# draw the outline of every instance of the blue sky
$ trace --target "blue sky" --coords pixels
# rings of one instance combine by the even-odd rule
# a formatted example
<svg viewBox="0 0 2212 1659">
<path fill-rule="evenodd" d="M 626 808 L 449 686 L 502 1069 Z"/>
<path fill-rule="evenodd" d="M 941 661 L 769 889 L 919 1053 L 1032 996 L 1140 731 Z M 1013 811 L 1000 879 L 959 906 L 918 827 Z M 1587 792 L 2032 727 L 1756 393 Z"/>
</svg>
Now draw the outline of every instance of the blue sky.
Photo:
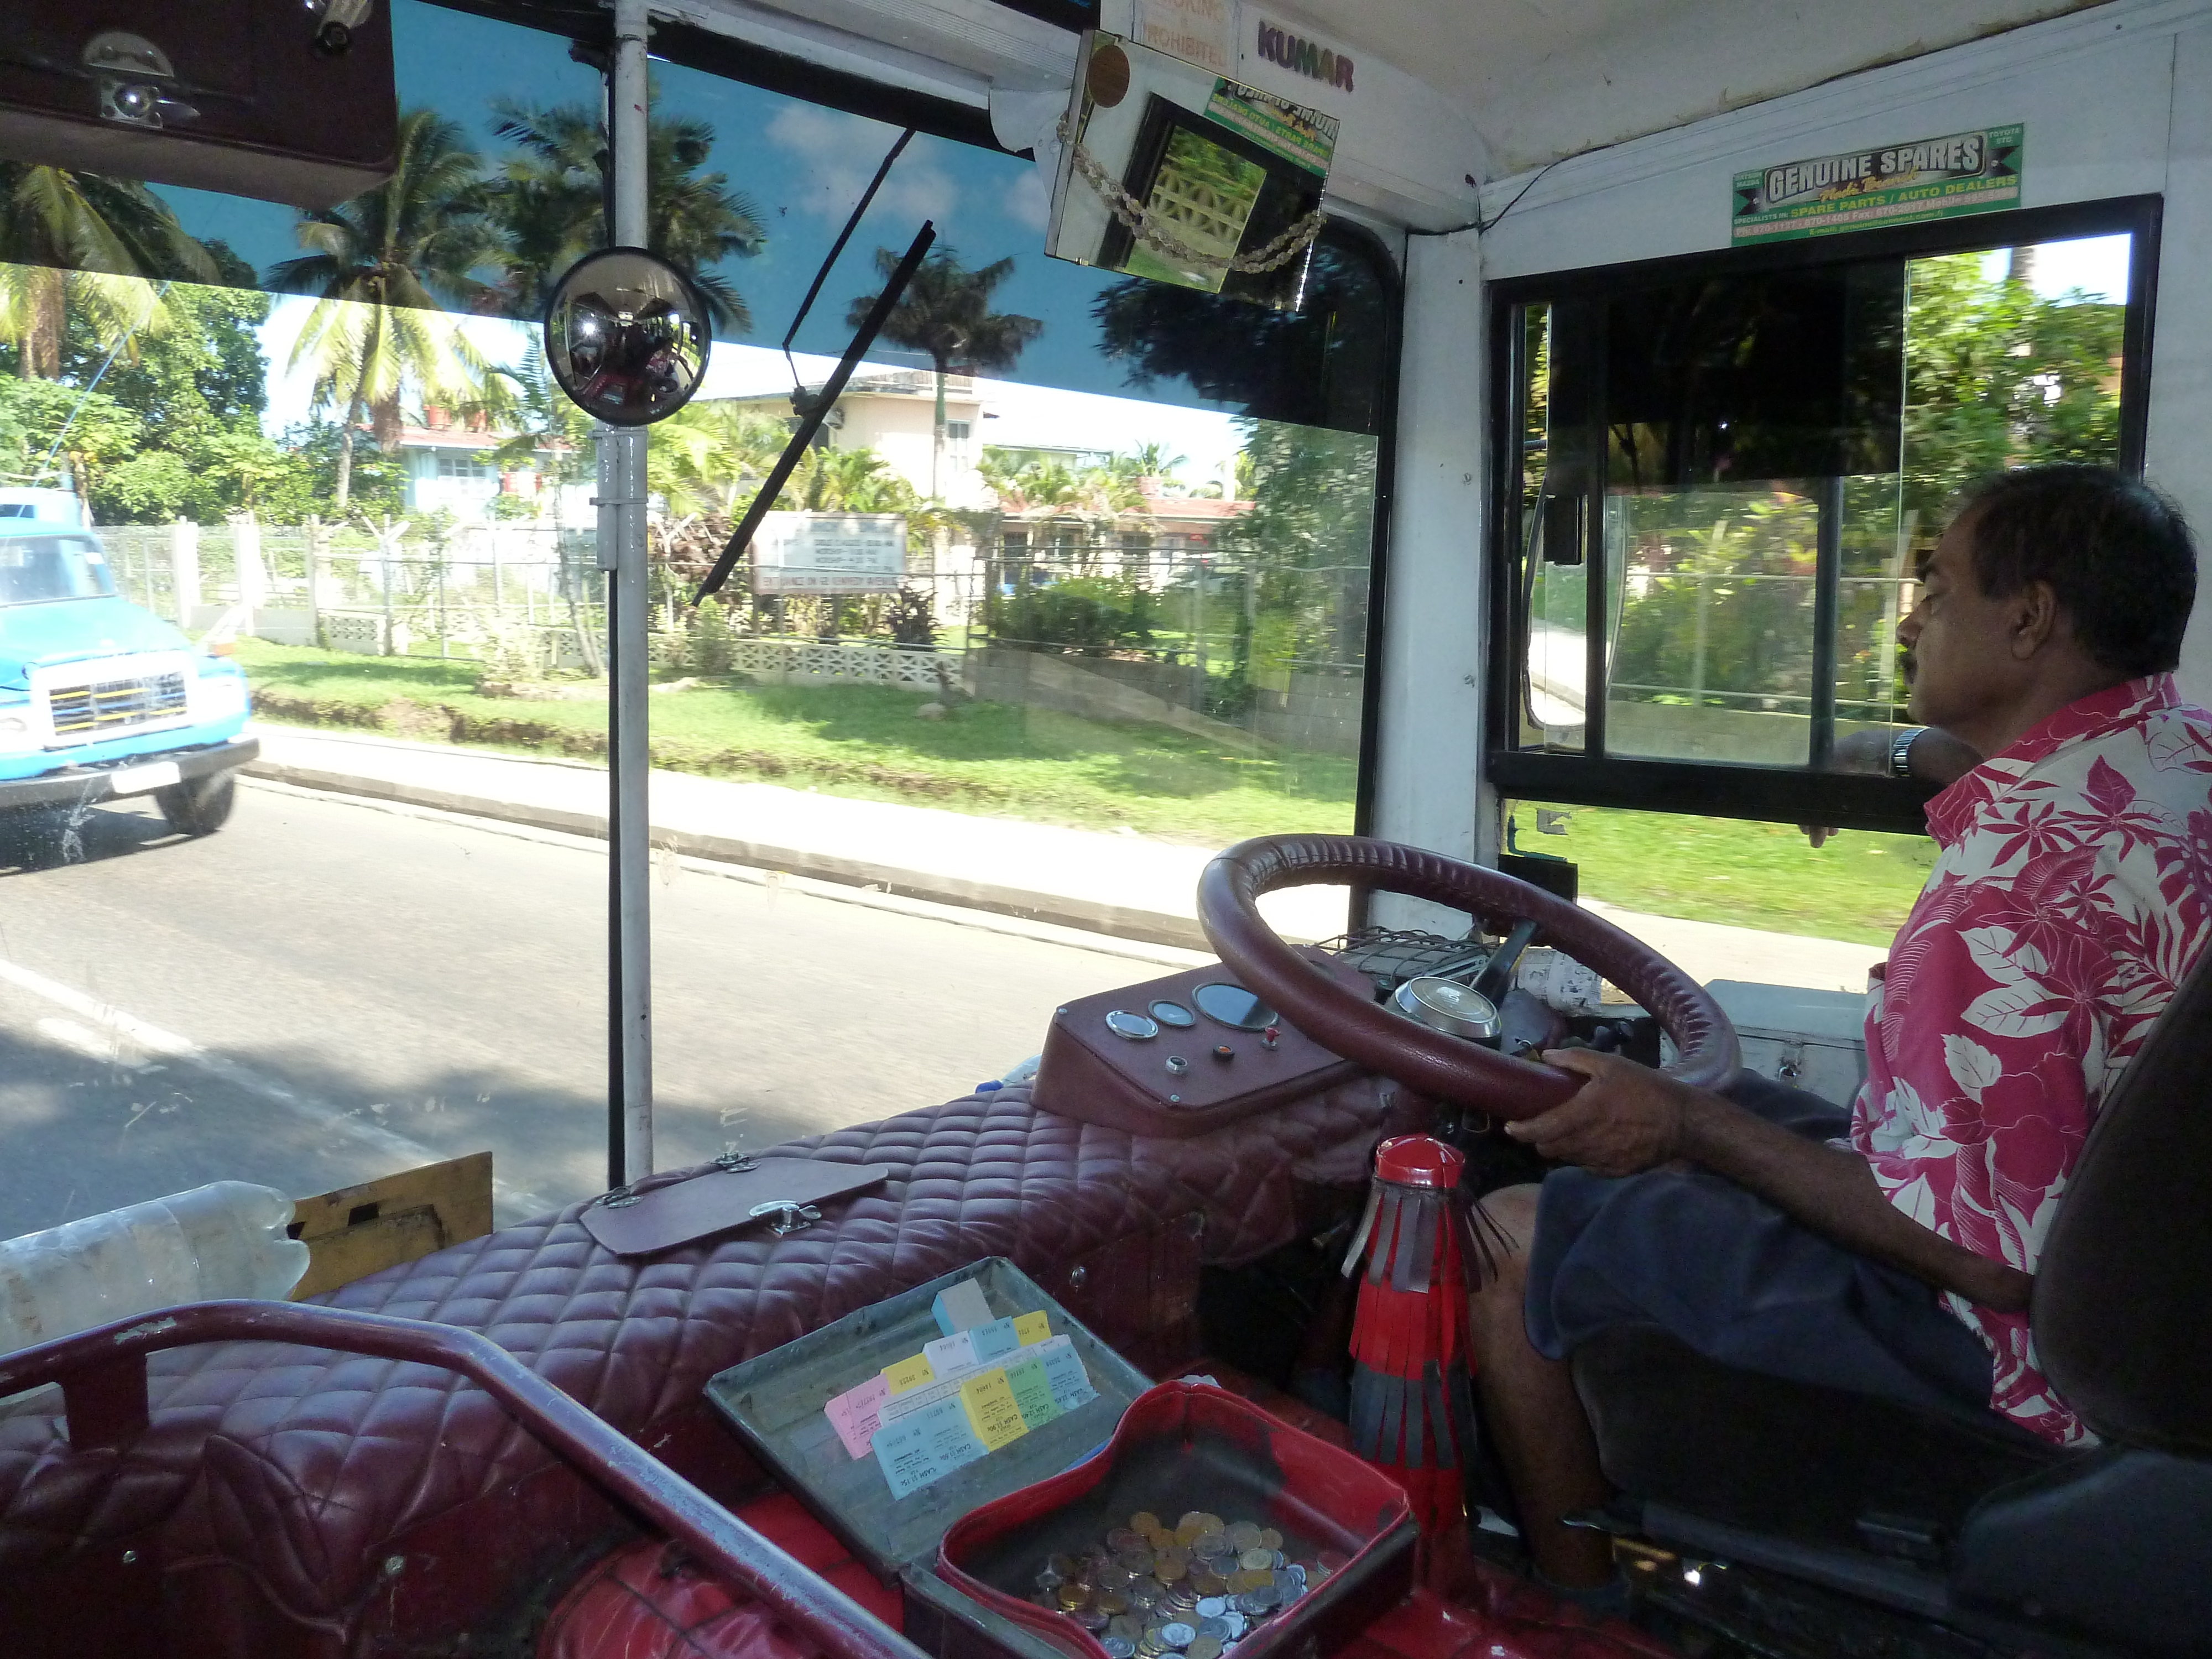
<svg viewBox="0 0 2212 1659">
<path fill-rule="evenodd" d="M 1011 254 L 1016 270 L 994 296 L 994 308 L 1043 319 L 1047 326 L 1014 373 L 1023 381 L 1127 397 L 1122 368 L 1097 354 L 1090 304 L 1112 279 L 1042 253 L 1049 200 L 1036 167 L 1023 160 L 923 136 L 909 145 L 825 287 L 798 344 L 831 356 L 843 349 L 847 305 L 879 285 L 870 257 L 878 246 L 903 249 L 926 216 L 971 268 Z M 716 131 L 709 167 L 753 203 L 769 233 L 764 252 L 721 267 L 748 301 L 755 321 L 749 343 L 770 346 L 781 338 L 819 263 L 897 130 L 705 74 L 657 64 L 659 110 L 707 119 Z M 402 106 L 426 105 L 461 123 L 489 158 L 501 150 L 491 132 L 491 106 L 501 97 L 530 103 L 597 102 L 598 76 L 568 59 L 564 39 L 410 0 L 395 0 L 392 15 Z M 194 234 L 221 237 L 261 271 L 296 253 L 292 210 L 243 198 L 161 187 Z M 1162 384 L 1146 396 L 1206 408 L 1187 388 Z"/>
</svg>

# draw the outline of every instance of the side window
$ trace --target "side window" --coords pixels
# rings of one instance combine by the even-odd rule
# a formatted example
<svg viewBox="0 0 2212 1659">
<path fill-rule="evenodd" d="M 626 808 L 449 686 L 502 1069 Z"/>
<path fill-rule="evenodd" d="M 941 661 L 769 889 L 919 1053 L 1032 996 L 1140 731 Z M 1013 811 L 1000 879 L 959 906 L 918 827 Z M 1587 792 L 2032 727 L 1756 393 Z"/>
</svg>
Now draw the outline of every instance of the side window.
<svg viewBox="0 0 2212 1659">
<path fill-rule="evenodd" d="M 2139 453 L 2140 309 L 2129 301 L 2147 210 L 2122 205 L 2075 234 L 2040 234 L 2028 215 L 2017 238 L 1965 245 L 1897 246 L 1898 232 L 1856 252 L 1832 245 L 1747 264 L 1739 255 L 1524 281 L 1498 308 L 1507 540 L 1495 595 L 1508 647 L 1492 736 L 1492 778 L 1513 793 L 1599 805 L 1644 805 L 1796 823 L 1842 815 L 1867 827 L 1917 828 L 1922 789 L 1871 775 L 1866 761 L 1905 714 L 1896 629 L 1912 601 L 1912 575 L 1959 488 L 1990 471 L 2046 459 L 2128 463 Z"/>
</svg>

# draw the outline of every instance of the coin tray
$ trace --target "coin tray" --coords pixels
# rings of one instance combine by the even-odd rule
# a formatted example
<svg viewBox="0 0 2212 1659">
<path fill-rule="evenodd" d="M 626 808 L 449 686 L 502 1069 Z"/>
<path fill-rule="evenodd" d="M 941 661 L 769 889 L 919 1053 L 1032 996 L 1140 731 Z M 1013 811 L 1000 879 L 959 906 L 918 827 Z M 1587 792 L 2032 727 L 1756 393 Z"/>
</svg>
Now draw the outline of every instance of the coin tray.
<svg viewBox="0 0 2212 1659">
<path fill-rule="evenodd" d="M 1417 1531 L 1402 1489 L 1352 1454 L 1285 1425 L 1250 1402 L 1203 1382 L 1176 1382 L 1152 1388 L 1130 1407 L 1103 1455 L 969 1511 L 947 1530 L 938 1559 L 938 1578 L 1011 1624 L 1042 1638 L 1071 1659 L 1110 1659 L 1106 1649 L 1074 1619 L 1033 1601 L 1037 1571 L 1053 1554 L 1080 1554 L 1139 1510 L 1170 1518 L 1192 1510 L 1245 1518 L 1279 1530 L 1291 1553 L 1330 1553 L 1346 1564 L 1331 1577 L 1249 1633 L 1233 1650 L 1233 1659 L 1267 1659 L 1271 1653 L 1334 1653 L 1411 1590 Z"/>
</svg>

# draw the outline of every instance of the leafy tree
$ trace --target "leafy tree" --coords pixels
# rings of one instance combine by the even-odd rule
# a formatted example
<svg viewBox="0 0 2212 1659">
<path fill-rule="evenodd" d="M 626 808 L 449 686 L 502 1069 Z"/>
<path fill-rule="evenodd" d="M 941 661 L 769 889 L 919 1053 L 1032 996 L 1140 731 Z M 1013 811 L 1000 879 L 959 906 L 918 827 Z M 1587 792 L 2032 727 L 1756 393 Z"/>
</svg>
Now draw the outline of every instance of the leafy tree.
<svg viewBox="0 0 2212 1659">
<path fill-rule="evenodd" d="M 1390 339 L 1394 327 L 1390 285 L 1377 277 L 1373 258 L 1363 247 L 1339 244 L 1326 231 L 1315 245 L 1302 307 L 1293 313 L 1141 277 L 1107 287 L 1092 304 L 1103 355 L 1125 362 L 1130 386 L 1146 391 L 1162 382 L 1184 381 L 1200 396 L 1265 420 L 1327 423 L 1368 432 L 1379 429 L 1390 383 L 1390 362 L 1373 343 Z"/>
<path fill-rule="evenodd" d="M 209 251 L 184 231 L 168 206 L 141 184 L 29 163 L 0 163 L 0 337 L 15 347 L 18 374 L 50 380 L 58 376 L 69 314 L 75 309 L 98 329 L 104 347 L 162 326 L 165 319 L 157 283 L 166 279 L 212 280 L 217 272 Z"/>
<path fill-rule="evenodd" d="M 508 301 L 518 314 L 542 314 L 553 283 L 576 258 L 609 241 L 604 222 L 602 175 L 607 146 L 598 112 L 584 105 L 535 106 L 502 100 L 495 105 L 496 136 L 520 147 L 521 153 L 506 163 L 492 189 L 493 210 L 508 241 Z M 714 128 L 696 117 L 654 116 L 647 125 L 647 246 L 689 272 L 707 301 L 718 331 L 742 336 L 752 328 L 748 304 L 718 267 L 725 259 L 757 256 L 768 238 L 757 207 L 721 173 L 701 173 L 713 149 Z"/>
<path fill-rule="evenodd" d="M 504 258 L 503 246 L 487 214 L 489 198 L 477 155 L 464 141 L 459 126 L 426 109 L 413 109 L 400 116 L 395 172 L 386 184 L 335 208 L 302 213 L 296 234 L 308 252 L 271 270 L 270 284 L 281 290 L 313 294 L 319 299 L 294 348 L 292 362 L 314 364 L 318 406 L 344 408 L 334 502 L 342 515 L 350 499 L 354 435 L 365 410 L 373 413 L 380 441 L 396 434 L 402 391 L 412 383 L 426 399 L 463 409 L 499 404 L 502 393 L 491 369 L 440 306 L 442 299 L 465 307 L 483 300 L 490 290 L 478 272 Z"/>
<path fill-rule="evenodd" d="M 741 514 L 786 447 L 790 434 L 787 422 L 753 406 L 719 401 L 691 404 L 656 426 L 648 459 L 648 487 L 665 496 L 677 513 Z M 799 506 L 788 486 L 777 506 Z"/>
<path fill-rule="evenodd" d="M 921 264 L 884 323 L 881 337 L 894 344 L 927 354 L 936 377 L 931 496 L 941 496 L 938 483 L 945 430 L 945 377 L 951 372 L 1002 374 L 1012 370 L 1026 346 L 1041 336 L 1045 324 L 1034 318 L 989 310 L 992 295 L 1014 271 L 1011 256 L 971 271 L 961 265 L 956 249 L 942 245 Z M 852 301 L 847 317 L 848 326 L 859 327 L 880 296 L 880 291 Z M 888 279 L 902 257 L 890 249 L 878 248 L 874 260 L 880 275 Z"/>
<path fill-rule="evenodd" d="M 1245 437 L 1239 477 L 1252 506 L 1224 526 L 1219 544 L 1224 553 L 1243 560 L 1254 571 L 1255 609 L 1268 624 L 1260 629 L 1253 646 L 1256 667 L 1281 668 L 1292 658 L 1342 663 L 1360 661 L 1365 644 L 1367 578 L 1371 559 L 1377 442 L 1369 435 L 1248 418 L 1239 422 Z"/>
<path fill-rule="evenodd" d="M 123 465 L 140 447 L 143 427 L 139 416 L 102 392 L 84 391 L 52 380 L 0 380 L 0 431 L 13 434 L 11 452 L 0 458 L 0 469 L 19 482 L 53 484 L 66 479 L 97 513 L 100 490 L 112 470 Z"/>
<path fill-rule="evenodd" d="M 2118 384 L 2125 307 L 2073 294 L 2044 299 L 2035 295 L 2025 275 L 1984 276 L 1983 254 L 1969 253 L 1914 260 L 1908 268 L 1905 418 L 1905 506 L 1931 538 L 1949 498 L 1974 478 L 2008 466 L 2055 460 L 2110 462 L 2118 454 Z"/>
</svg>

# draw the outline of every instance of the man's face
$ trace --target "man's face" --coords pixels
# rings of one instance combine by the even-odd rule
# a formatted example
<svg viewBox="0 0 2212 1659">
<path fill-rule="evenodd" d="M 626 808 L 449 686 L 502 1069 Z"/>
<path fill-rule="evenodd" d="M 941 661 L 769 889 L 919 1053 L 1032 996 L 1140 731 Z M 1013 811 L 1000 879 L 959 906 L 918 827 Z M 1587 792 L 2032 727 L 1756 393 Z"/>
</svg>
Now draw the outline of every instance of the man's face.
<svg viewBox="0 0 2212 1659">
<path fill-rule="evenodd" d="M 1960 732 L 1977 725 L 1977 716 L 2002 702 L 2015 689 L 2024 665 L 2015 654 L 2018 596 L 2002 600 L 1984 596 L 1972 566 L 1971 543 L 1972 512 L 1961 514 L 1945 532 L 1923 573 L 1920 599 L 1898 628 L 1911 694 L 1908 714 L 1911 722 Z"/>
</svg>

